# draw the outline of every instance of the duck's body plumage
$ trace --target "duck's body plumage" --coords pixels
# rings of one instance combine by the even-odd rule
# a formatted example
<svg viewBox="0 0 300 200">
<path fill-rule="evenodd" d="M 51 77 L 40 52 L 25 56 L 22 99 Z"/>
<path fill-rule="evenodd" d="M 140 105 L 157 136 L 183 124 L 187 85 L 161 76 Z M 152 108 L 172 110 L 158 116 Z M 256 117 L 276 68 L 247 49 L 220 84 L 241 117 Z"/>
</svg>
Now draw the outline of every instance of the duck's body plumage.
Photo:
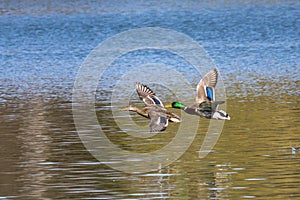
<svg viewBox="0 0 300 200">
<path fill-rule="evenodd" d="M 167 111 L 164 107 L 163 103 L 149 87 L 140 83 L 136 83 L 135 86 L 140 99 L 142 99 L 145 104 L 145 107 L 141 109 L 138 108 L 130 105 L 129 107 L 122 109 L 125 110 L 132 111 L 137 113 L 142 116 L 150 119 L 150 132 L 156 132 L 163 131 L 167 128 L 168 124 L 168 121 L 175 122 L 180 122 L 180 117 L 175 114 Z"/>
<path fill-rule="evenodd" d="M 230 120 L 230 118 L 226 112 L 222 110 L 218 110 L 218 105 L 224 103 L 224 101 L 215 101 L 215 87 L 217 83 L 218 75 L 217 69 L 213 69 L 204 76 L 200 81 L 197 86 L 197 93 L 194 104 L 190 106 L 186 106 L 183 104 L 179 102 L 173 102 L 171 106 L 170 107 L 181 109 L 185 111 L 187 113 L 192 115 L 196 115 L 204 118 L 213 119 L 226 120 Z"/>
</svg>

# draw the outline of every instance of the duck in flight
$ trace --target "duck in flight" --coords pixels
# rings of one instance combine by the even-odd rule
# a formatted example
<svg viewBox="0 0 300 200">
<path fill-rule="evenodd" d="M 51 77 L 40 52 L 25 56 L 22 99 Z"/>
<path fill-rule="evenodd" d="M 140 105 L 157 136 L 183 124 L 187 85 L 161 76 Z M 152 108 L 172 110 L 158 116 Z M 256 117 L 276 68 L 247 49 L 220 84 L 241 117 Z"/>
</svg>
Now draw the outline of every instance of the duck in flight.
<svg viewBox="0 0 300 200">
<path fill-rule="evenodd" d="M 182 103 L 178 102 L 173 102 L 171 105 L 165 106 L 184 110 L 187 113 L 192 115 L 196 115 L 204 118 L 222 120 L 230 120 L 230 116 L 224 111 L 222 110 L 218 110 L 218 105 L 224 103 L 224 101 L 215 101 L 215 87 L 217 83 L 218 75 L 217 69 L 213 69 L 204 76 L 200 81 L 197 86 L 197 93 L 194 104 L 190 106 L 187 106 Z"/>
<path fill-rule="evenodd" d="M 141 109 L 130 105 L 128 107 L 121 109 L 124 110 L 135 112 L 144 117 L 149 118 L 150 118 L 150 132 L 158 132 L 163 131 L 167 128 L 168 124 L 168 121 L 175 122 L 177 123 L 181 121 L 179 116 L 173 113 L 167 111 L 164 107 L 163 103 L 149 87 L 145 85 L 140 83 L 136 83 L 135 85 L 136 91 L 145 104 L 145 107 Z"/>
</svg>

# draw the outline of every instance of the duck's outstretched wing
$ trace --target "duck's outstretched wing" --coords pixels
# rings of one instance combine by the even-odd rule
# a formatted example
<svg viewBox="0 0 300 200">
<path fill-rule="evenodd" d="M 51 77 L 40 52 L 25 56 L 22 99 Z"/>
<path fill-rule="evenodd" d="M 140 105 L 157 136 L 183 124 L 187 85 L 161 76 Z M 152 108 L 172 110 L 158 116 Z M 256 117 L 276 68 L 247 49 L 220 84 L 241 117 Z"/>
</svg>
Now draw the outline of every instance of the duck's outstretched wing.
<svg viewBox="0 0 300 200">
<path fill-rule="evenodd" d="M 150 120 L 150 132 L 159 132 L 163 131 L 167 128 L 168 124 L 168 118 L 166 116 L 166 111 L 159 107 L 155 106 L 154 106 L 149 109 L 149 113 L 148 113 Z"/>
<path fill-rule="evenodd" d="M 161 107 L 165 107 L 164 106 L 162 102 L 149 87 L 145 85 L 140 83 L 136 83 L 135 85 L 136 89 L 137 92 L 141 100 L 142 99 L 146 105 L 147 106 L 156 105 Z"/>
<path fill-rule="evenodd" d="M 197 93 L 195 101 L 195 104 L 199 105 L 201 102 L 208 101 L 215 101 L 215 87 L 217 83 L 218 75 L 218 73 L 216 69 L 213 69 L 204 76 L 200 81 L 197 86 Z"/>
</svg>

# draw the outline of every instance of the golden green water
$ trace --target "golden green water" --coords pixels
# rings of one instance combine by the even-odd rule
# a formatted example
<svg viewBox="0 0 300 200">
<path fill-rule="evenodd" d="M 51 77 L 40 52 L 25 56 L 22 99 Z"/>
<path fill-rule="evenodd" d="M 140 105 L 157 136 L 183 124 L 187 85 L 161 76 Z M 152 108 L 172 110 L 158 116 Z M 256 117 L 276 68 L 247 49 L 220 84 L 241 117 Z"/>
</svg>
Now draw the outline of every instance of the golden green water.
<svg viewBox="0 0 300 200">
<path fill-rule="evenodd" d="M 299 148 L 300 144 L 299 133 L 299 114 L 298 95 L 276 98 L 268 96 L 228 99 L 227 110 L 233 118 L 226 122 L 223 131 L 218 142 L 211 153 L 203 159 L 198 158 L 198 152 L 208 125 L 208 120 L 201 120 L 200 129 L 189 149 L 180 158 L 170 165 L 157 171 L 136 175 L 132 175 L 112 169 L 93 158 L 81 143 L 74 126 L 69 102 L 58 102 L 23 104 L 9 104 L 4 111 L 1 122 L 1 171 L 0 194 L 11 198 L 19 196 L 36 199 L 103 198 L 139 199 L 143 198 L 198 199 L 244 199 L 248 198 L 267 199 L 299 198 L 300 172 L 300 149 L 294 155 L 291 150 L 291 146 Z M 132 151 L 148 150 L 158 148 L 169 142 L 174 135 L 172 130 L 177 128 L 178 124 L 171 124 L 166 132 L 151 138 L 141 139 L 136 143 L 132 139 L 122 140 L 122 133 L 114 132 L 111 127 L 109 136 L 111 140 Z M 143 123 L 148 123 L 147 119 L 132 115 Z"/>
</svg>

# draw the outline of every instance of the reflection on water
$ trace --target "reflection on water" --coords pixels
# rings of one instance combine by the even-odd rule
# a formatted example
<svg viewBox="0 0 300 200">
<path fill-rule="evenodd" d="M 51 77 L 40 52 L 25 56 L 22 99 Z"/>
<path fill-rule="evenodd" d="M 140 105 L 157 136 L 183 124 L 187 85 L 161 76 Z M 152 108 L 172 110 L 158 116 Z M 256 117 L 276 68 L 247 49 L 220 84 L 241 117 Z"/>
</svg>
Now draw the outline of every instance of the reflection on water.
<svg viewBox="0 0 300 200">
<path fill-rule="evenodd" d="M 206 10 L 198 7 L 191 11 L 177 10 L 166 12 L 160 9 L 156 11 L 143 10 L 139 13 L 125 12 L 122 16 L 107 11 L 103 16 L 104 8 L 95 9 L 93 14 L 72 14 L 56 10 L 45 15 L 41 12 L 30 15 L 30 10 L 36 10 L 35 2 L 21 10 L 22 4 L 12 5 L 9 9 L 4 6 L 2 1 L 0 5 L 0 22 L 1 26 L 0 49 L 0 136 L 0 198 L 43 199 L 165 199 L 169 198 L 194 199 L 235 199 L 246 198 L 269 199 L 299 198 L 300 173 L 299 104 L 299 59 L 298 2 L 258 5 L 235 5 L 233 8 L 211 5 Z M 226 87 L 227 97 L 227 111 L 233 118 L 225 124 L 221 137 L 211 153 L 203 159 L 199 159 L 199 150 L 210 122 L 204 119 L 200 121 L 198 133 L 190 147 L 178 160 L 164 168 L 158 165 L 156 171 L 134 175 L 115 170 L 95 159 L 84 147 L 77 134 L 73 120 L 71 96 L 73 84 L 78 67 L 90 50 L 106 38 L 122 31 L 143 26 L 159 26 L 173 29 L 187 34 L 201 43 L 218 65 Z M 134 66 L 155 61 L 171 66 L 182 71 L 195 86 L 200 77 L 191 70 L 183 59 L 167 53 L 148 50 L 146 55 L 138 51 L 129 53 L 119 58 L 106 73 L 106 79 L 101 79 L 95 107 L 98 119 L 109 139 L 122 148 L 134 152 L 142 152 L 155 151 L 170 142 L 174 137 L 179 124 L 170 124 L 166 132 L 145 138 L 136 138 L 121 131 L 113 120 L 112 109 L 122 118 L 122 114 L 118 107 L 112 107 L 110 99 L 112 89 L 122 73 Z M 148 126 L 149 120 L 132 113 L 133 124 L 128 124 L 128 129 L 135 130 L 137 126 Z M 174 101 L 174 97 L 169 94 L 163 95 L 166 86 L 152 83 L 151 87 L 159 94 L 164 102 Z M 140 106 L 144 106 L 132 90 L 131 103 Z M 52 12 L 60 12 L 60 16 L 50 16 Z M 58 7 L 55 2 L 49 8 Z M 187 92 L 183 90 L 182 95 L 188 96 Z M 168 84 L 177 84 L 174 80 Z M 167 58 L 160 62 L 161 57 Z M 297 149 L 292 153 L 292 147 Z"/>
<path fill-rule="evenodd" d="M 22 161 L 20 163 L 20 167 L 25 170 L 21 177 L 22 180 L 30 180 L 30 184 L 25 184 L 19 191 L 29 196 L 33 196 L 41 198 L 44 190 L 38 185 L 51 176 L 51 174 L 46 174 L 42 168 L 37 166 L 45 162 L 47 158 L 47 153 L 49 150 L 49 143 L 52 143 L 50 136 L 45 134 L 45 132 L 47 129 L 47 124 L 44 114 L 45 116 L 46 111 L 42 107 L 42 103 L 37 103 L 29 110 L 27 110 L 27 113 L 22 116 L 23 118 L 22 120 L 23 126 L 18 129 L 19 134 L 17 136 L 17 140 L 22 142 L 20 151 L 21 151 L 20 157 Z"/>
<path fill-rule="evenodd" d="M 230 122 L 226 123 L 220 139 L 213 152 L 203 159 L 199 159 L 198 152 L 208 125 L 206 120 L 201 120 L 200 129 L 193 143 L 186 153 L 178 160 L 169 166 L 151 173 L 132 175 L 116 171 L 97 161 L 85 150 L 74 128 L 70 102 L 34 103 L 30 106 L 24 106 L 20 109 L 6 108 L 6 114 L 2 115 L 1 126 L 6 128 L 1 130 L 1 134 L 5 140 L 1 140 L 2 155 L 1 170 L 1 194 L 8 196 L 22 196 L 30 198 L 75 198 L 79 197 L 84 198 L 159 198 L 189 197 L 193 199 L 214 198 L 219 198 L 223 199 L 232 198 L 268 197 L 299 196 L 299 165 L 300 153 L 291 154 L 290 144 L 296 146 L 300 144 L 298 133 L 299 125 L 298 121 L 299 111 L 297 103 L 297 96 L 290 96 L 278 102 L 267 96 L 248 99 L 233 98 L 228 100 L 228 110 L 234 118 Z M 109 129 L 108 134 L 111 140 L 128 150 L 137 151 L 146 151 L 157 148 L 169 141 L 174 135 L 172 131 L 176 128 L 176 124 L 163 133 L 149 138 L 136 140 L 136 138 L 124 136 L 115 129 Z M 110 110 L 102 110 L 103 114 L 99 116 L 102 120 L 106 120 L 107 126 L 111 123 L 115 126 L 111 118 L 106 116 L 111 116 Z M 143 123 L 148 123 L 147 119 L 132 115 Z M 10 116 L 13 109 L 14 119 Z M 275 192 L 273 186 L 277 187 Z"/>
</svg>

